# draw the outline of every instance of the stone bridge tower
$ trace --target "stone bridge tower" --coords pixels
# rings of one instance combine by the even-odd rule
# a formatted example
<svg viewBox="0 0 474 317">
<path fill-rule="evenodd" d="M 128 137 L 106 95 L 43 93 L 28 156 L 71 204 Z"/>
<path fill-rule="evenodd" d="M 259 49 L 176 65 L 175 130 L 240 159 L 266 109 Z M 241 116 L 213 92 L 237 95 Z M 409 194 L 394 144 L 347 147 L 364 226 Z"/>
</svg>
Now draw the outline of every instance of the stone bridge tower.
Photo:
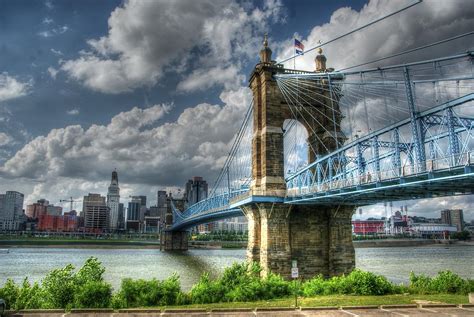
<svg viewBox="0 0 474 317">
<path fill-rule="evenodd" d="M 352 240 L 351 219 L 355 206 L 292 205 L 280 203 L 286 192 L 284 176 L 283 124 L 286 119 L 293 119 L 292 113 L 274 78 L 275 74 L 287 71 L 271 60 L 271 51 L 266 36 L 260 54 L 260 60 L 250 77 L 249 85 L 253 94 L 253 108 L 252 175 L 251 196 L 266 196 L 261 202 L 255 202 L 241 207 L 249 220 L 249 241 L 247 255 L 249 260 L 260 262 L 265 276 L 270 271 L 290 278 L 292 260 L 297 260 L 301 278 L 310 278 L 317 274 L 332 276 L 350 272 L 354 268 L 355 258 Z M 315 94 L 316 100 L 312 105 L 305 105 L 305 111 L 311 112 L 312 118 L 300 122 L 308 129 L 308 144 L 316 150 L 317 154 L 323 154 L 336 148 L 337 143 L 342 144 L 345 139 L 340 129 L 341 116 L 337 116 L 335 121 L 329 121 L 323 113 L 339 105 L 330 105 L 327 97 L 322 99 L 321 95 L 329 95 L 328 90 L 322 89 Z M 316 72 L 326 72 L 326 59 L 321 53 L 316 58 Z M 310 162 L 314 161 L 314 155 L 310 155 Z M 326 131 L 334 131 L 333 135 Z"/>
</svg>

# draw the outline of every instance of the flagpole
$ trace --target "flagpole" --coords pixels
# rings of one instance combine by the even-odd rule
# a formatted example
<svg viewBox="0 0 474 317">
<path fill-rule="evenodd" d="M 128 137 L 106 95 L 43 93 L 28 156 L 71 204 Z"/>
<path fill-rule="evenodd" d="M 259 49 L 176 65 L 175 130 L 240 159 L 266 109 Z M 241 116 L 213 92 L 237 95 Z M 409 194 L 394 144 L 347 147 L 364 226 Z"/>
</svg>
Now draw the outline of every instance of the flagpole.
<svg viewBox="0 0 474 317">
<path fill-rule="evenodd" d="M 293 45 L 295 52 L 295 57 L 296 55 L 296 49 L 295 45 L 296 41 L 296 37 L 294 37 Z M 296 58 L 293 58 L 294 64 L 294 71 L 296 69 L 295 64 Z"/>
</svg>

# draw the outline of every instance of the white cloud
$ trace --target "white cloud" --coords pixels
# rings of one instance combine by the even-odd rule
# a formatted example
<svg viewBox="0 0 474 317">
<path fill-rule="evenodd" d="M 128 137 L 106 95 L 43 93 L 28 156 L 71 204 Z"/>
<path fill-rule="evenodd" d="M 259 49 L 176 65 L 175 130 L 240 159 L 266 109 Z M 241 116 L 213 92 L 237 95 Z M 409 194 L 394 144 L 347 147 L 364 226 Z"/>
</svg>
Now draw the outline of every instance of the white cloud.
<svg viewBox="0 0 474 317">
<path fill-rule="evenodd" d="M 0 132 L 0 147 L 8 144 L 12 141 L 12 138 L 8 135 L 6 133 Z"/>
<path fill-rule="evenodd" d="M 235 91 L 225 91 L 220 96 L 225 105 L 213 105 L 204 103 L 185 109 L 175 121 L 164 122 L 165 115 L 171 110 L 172 105 L 156 105 L 146 109 L 135 108 L 115 115 L 107 125 L 93 125 L 87 128 L 76 125 L 51 130 L 47 135 L 37 137 L 28 143 L 0 167 L 0 179 L 6 184 L 21 180 L 39 183 L 33 186 L 25 186 L 24 191 L 30 201 L 43 197 L 53 200 L 71 196 L 78 197 L 92 191 L 105 193 L 111 172 L 115 167 L 120 173 L 120 182 L 132 193 L 143 193 L 151 196 L 158 188 L 182 186 L 190 176 L 203 175 L 211 184 L 225 160 L 234 136 L 240 125 L 250 100 L 249 89 L 243 88 Z"/>
<path fill-rule="evenodd" d="M 50 49 L 52 53 L 58 56 L 63 56 L 63 54 L 60 50 L 56 50 L 53 48 Z"/>
<path fill-rule="evenodd" d="M 42 22 L 44 24 L 50 24 L 54 22 L 54 20 L 48 17 L 45 17 Z"/>
<path fill-rule="evenodd" d="M 54 36 L 63 34 L 69 30 L 69 27 L 66 25 L 62 25 L 64 26 L 59 26 L 55 28 L 51 28 L 53 29 L 38 32 L 38 35 L 45 38 L 53 37 Z"/>
<path fill-rule="evenodd" d="M 8 75 L 5 71 L 4 73 L 0 73 L 0 102 L 6 101 L 12 99 L 27 95 L 29 92 L 32 85 L 31 81 L 29 82 L 21 82 L 14 78 Z"/>
<path fill-rule="evenodd" d="M 47 72 L 48 70 L 48 72 L 51 77 L 51 78 L 56 79 L 57 73 L 58 75 L 58 70 L 52 67 L 48 67 Z"/>
<path fill-rule="evenodd" d="M 452 36 L 461 34 L 472 30 L 474 26 L 474 8 L 470 0 L 448 1 L 426 0 L 421 3 L 405 11 L 352 35 L 332 43 L 323 48 L 325 54 L 328 59 L 328 66 L 336 69 L 366 62 L 411 48 L 441 40 Z M 414 1 L 371 0 L 359 12 L 347 7 L 340 8 L 332 13 L 329 23 L 316 26 L 311 30 L 307 38 L 303 38 L 303 43 L 307 49 L 316 46 L 319 40 L 323 43 L 347 32 L 399 9 Z M 431 58 L 465 51 L 472 47 L 472 36 L 445 45 L 402 57 L 404 61 L 422 58 Z M 313 51 L 297 58 L 296 63 L 298 69 L 314 70 L 314 59 L 317 51 Z M 290 56 L 295 52 L 290 38 L 280 43 L 277 53 L 278 61 Z M 398 63 L 402 59 L 393 59 L 383 62 L 383 65 Z M 293 61 L 287 61 L 286 66 L 293 68 Z"/>
<path fill-rule="evenodd" d="M 239 60 L 250 56 L 255 57 L 260 44 L 261 37 L 269 21 L 275 21 L 280 14 L 280 1 L 265 1 L 262 9 L 241 5 L 231 0 L 219 1 L 145 1 L 129 0 L 113 11 L 109 19 L 109 32 L 106 36 L 88 41 L 92 51 L 84 52 L 78 59 L 65 61 L 61 68 L 72 78 L 94 90 L 106 93 L 117 93 L 128 92 L 143 86 L 153 86 L 164 76 L 167 71 L 181 73 L 188 69 L 192 74 L 183 80 L 180 89 L 188 91 L 206 86 L 225 84 L 229 79 L 229 75 L 220 71 L 228 71 L 235 75 L 240 69 Z"/>
<path fill-rule="evenodd" d="M 74 115 L 72 116 L 77 115 L 80 113 L 79 109 L 75 108 L 75 109 L 68 110 L 67 113 L 69 115 Z"/>
<path fill-rule="evenodd" d="M 217 66 L 212 68 L 206 69 L 198 69 L 193 72 L 186 78 L 177 85 L 177 90 L 186 92 L 202 90 L 206 90 L 213 86 L 217 84 L 223 84 L 225 88 L 239 87 L 245 79 L 245 75 L 239 74 L 240 69 L 235 66 L 231 66 L 224 68 Z"/>
<path fill-rule="evenodd" d="M 51 10 L 55 7 L 54 6 L 51 0 L 46 0 L 44 3 L 46 7 L 50 10 Z"/>
</svg>

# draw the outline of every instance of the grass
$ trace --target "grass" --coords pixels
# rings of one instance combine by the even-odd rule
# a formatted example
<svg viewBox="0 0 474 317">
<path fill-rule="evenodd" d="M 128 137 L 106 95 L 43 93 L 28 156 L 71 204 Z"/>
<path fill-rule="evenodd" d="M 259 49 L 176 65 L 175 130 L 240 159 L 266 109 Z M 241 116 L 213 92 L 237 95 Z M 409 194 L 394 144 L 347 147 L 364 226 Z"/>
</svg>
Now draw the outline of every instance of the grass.
<svg viewBox="0 0 474 317">
<path fill-rule="evenodd" d="M 467 295 L 438 294 L 436 295 L 416 295 L 411 294 L 407 295 L 395 295 L 373 296 L 332 295 L 328 296 L 322 296 L 307 298 L 298 298 L 298 306 L 305 307 L 344 306 L 386 305 L 405 304 L 415 304 L 419 301 L 424 302 L 428 302 L 452 304 L 464 304 L 469 303 Z M 181 306 L 171 306 L 165 307 L 172 309 L 193 309 L 202 308 L 206 309 L 225 308 L 249 308 L 272 307 L 294 307 L 295 301 L 294 297 L 264 301 L 248 302 L 232 302 L 208 304 L 196 304 Z"/>
</svg>

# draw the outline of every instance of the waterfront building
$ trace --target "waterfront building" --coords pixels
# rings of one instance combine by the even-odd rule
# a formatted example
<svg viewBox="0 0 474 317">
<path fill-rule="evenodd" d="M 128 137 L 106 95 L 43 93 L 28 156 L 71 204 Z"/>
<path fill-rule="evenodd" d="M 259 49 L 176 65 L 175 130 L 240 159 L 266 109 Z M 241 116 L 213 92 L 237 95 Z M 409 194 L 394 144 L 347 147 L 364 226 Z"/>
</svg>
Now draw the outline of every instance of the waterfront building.
<svg viewBox="0 0 474 317">
<path fill-rule="evenodd" d="M 60 206 L 48 205 L 47 208 L 47 214 L 50 215 L 57 216 L 61 216 L 63 212 L 63 208 Z"/>
<path fill-rule="evenodd" d="M 77 230 L 79 225 L 79 217 L 78 217 L 70 212 L 70 213 L 63 215 L 53 215 L 45 214 L 41 215 L 38 219 L 37 230 L 40 231 L 66 232 L 72 232 Z"/>
<path fill-rule="evenodd" d="M 140 206 L 141 208 L 140 202 L 134 201 L 133 200 L 128 203 L 127 216 L 127 221 L 139 221 L 140 217 Z"/>
<path fill-rule="evenodd" d="M 188 180 L 188 181 L 185 185 L 184 199 L 186 203 L 185 207 L 183 210 L 187 207 L 191 206 L 202 200 L 206 199 L 208 195 L 208 184 L 203 178 L 198 176 L 194 176 L 193 178 Z M 192 231 L 196 231 L 200 233 L 207 233 L 215 230 L 216 225 L 213 221 L 212 223 L 200 224 Z"/>
<path fill-rule="evenodd" d="M 247 219 L 243 216 L 241 217 L 235 217 L 220 221 L 219 221 L 212 223 L 212 227 L 204 228 L 207 229 L 213 229 L 209 231 L 218 232 L 225 232 L 244 233 L 248 231 L 248 223 Z"/>
<path fill-rule="evenodd" d="M 384 234 L 385 232 L 385 220 L 352 220 L 352 231 L 354 235 L 371 235 Z"/>
<path fill-rule="evenodd" d="M 25 213 L 28 218 L 33 219 L 39 219 L 41 216 L 46 215 L 57 216 L 61 216 L 63 211 L 63 208 L 59 206 L 55 206 L 52 204 L 50 204 L 48 200 L 44 199 L 40 199 L 35 203 L 27 205 Z"/>
<path fill-rule="evenodd" d="M 125 227 L 125 208 L 123 203 L 119 203 L 118 214 L 117 230 L 118 229 L 119 229 L 123 230 Z"/>
<path fill-rule="evenodd" d="M 162 223 L 166 222 L 165 221 L 167 210 L 167 202 L 168 196 L 165 190 L 158 190 L 157 193 L 157 201 L 158 215 L 156 215 L 160 217 L 160 222 Z"/>
<path fill-rule="evenodd" d="M 109 224 L 109 209 L 106 204 L 106 197 L 104 197 L 99 194 L 89 193 L 88 196 L 84 196 L 83 203 L 84 224 L 86 231 L 93 231 L 97 232 L 102 231 L 107 229 Z"/>
<path fill-rule="evenodd" d="M 37 203 L 30 204 L 26 206 L 26 211 L 25 213 L 28 218 L 37 219 L 41 216 L 47 214 L 47 208 L 49 205 L 49 201 L 45 199 L 41 199 L 36 202 Z"/>
<path fill-rule="evenodd" d="M 140 198 L 143 196 L 132 196 L 132 200 L 128 203 L 126 222 L 126 229 L 129 231 L 139 232 L 141 228 L 141 216 L 143 205 L 142 207 L 143 200 Z M 146 210 L 146 205 L 145 208 Z"/>
<path fill-rule="evenodd" d="M 416 223 L 411 226 L 412 233 L 416 236 L 423 238 L 427 238 L 444 239 L 448 238 L 450 234 L 457 232 L 457 227 L 454 225 L 434 223 Z"/>
<path fill-rule="evenodd" d="M 443 223 L 456 226 L 458 232 L 462 231 L 464 227 L 463 209 L 447 209 L 441 211 L 441 219 L 442 223 Z"/>
<path fill-rule="evenodd" d="M 8 191 L 4 194 L 0 194 L 0 230 L 19 230 L 22 220 L 23 210 L 24 194 L 20 193 L 16 191 Z"/>
<path fill-rule="evenodd" d="M 208 194 L 208 185 L 206 181 L 201 177 L 196 176 L 186 182 L 185 189 L 185 194 L 184 194 L 188 207 L 198 202 L 207 198 Z"/>
<path fill-rule="evenodd" d="M 109 209 L 109 226 L 108 226 L 110 230 L 116 230 L 119 226 L 119 214 L 120 194 L 120 190 L 118 180 L 118 174 L 115 169 L 112 174 L 110 186 L 108 187 L 107 200 L 107 206 Z"/>
</svg>

